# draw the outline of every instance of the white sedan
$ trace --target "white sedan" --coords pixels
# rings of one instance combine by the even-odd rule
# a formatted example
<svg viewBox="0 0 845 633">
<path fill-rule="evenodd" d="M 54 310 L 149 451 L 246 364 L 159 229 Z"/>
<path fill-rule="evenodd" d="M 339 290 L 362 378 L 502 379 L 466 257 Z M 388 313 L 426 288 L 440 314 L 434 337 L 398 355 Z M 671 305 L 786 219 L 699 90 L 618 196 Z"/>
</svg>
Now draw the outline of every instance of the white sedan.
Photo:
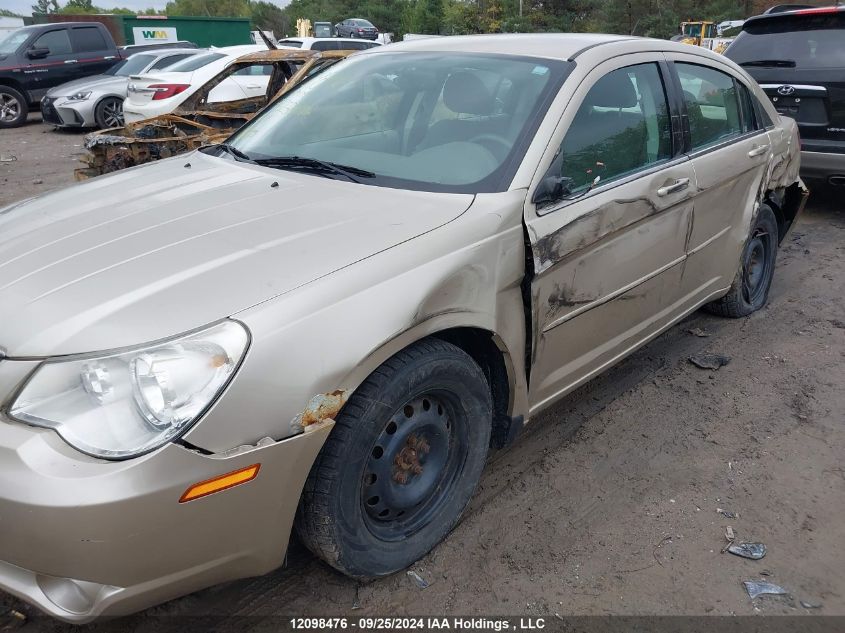
<svg viewBox="0 0 845 633">
<path fill-rule="evenodd" d="M 167 71 L 130 77 L 127 99 L 124 104 L 124 117 L 127 124 L 171 112 L 237 58 L 248 53 L 266 50 L 266 45 L 243 45 L 212 49 L 206 53 L 197 55 L 169 67 Z M 266 94 L 270 74 L 233 75 L 225 80 L 210 93 L 209 102 L 237 100 Z"/>
</svg>

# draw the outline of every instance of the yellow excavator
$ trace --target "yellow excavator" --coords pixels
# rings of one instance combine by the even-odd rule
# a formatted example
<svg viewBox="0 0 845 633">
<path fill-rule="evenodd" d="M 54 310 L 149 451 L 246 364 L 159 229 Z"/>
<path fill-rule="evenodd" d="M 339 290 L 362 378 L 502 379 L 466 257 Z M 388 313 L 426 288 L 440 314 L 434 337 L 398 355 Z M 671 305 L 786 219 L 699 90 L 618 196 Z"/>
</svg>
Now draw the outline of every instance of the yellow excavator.
<svg viewBox="0 0 845 633">
<path fill-rule="evenodd" d="M 727 47 L 734 38 L 732 37 L 725 37 L 720 31 L 720 27 L 728 25 L 732 26 L 737 23 L 741 26 L 742 22 L 717 24 L 710 21 L 686 21 L 681 23 L 680 28 L 680 32 L 672 38 L 672 41 L 677 41 L 691 45 L 700 46 L 721 54 Z"/>
<path fill-rule="evenodd" d="M 687 21 L 680 24 L 680 34 L 672 39 L 691 45 L 702 46 L 705 39 L 714 39 L 717 35 L 717 28 L 715 22 L 703 21 Z"/>
</svg>

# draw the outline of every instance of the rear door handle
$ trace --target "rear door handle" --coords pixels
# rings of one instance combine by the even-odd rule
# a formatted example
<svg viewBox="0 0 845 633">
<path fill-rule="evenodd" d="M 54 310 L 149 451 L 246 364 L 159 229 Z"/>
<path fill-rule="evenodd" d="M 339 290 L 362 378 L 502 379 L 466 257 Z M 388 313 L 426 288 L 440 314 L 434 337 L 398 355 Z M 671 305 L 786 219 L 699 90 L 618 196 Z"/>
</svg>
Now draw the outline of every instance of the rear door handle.
<svg viewBox="0 0 845 633">
<path fill-rule="evenodd" d="M 769 151 L 770 145 L 766 144 L 764 145 L 758 146 L 754 148 L 748 152 L 748 157 L 753 158 L 761 155 Z"/>
<path fill-rule="evenodd" d="M 682 178 L 674 181 L 672 184 L 659 188 L 656 193 L 661 197 L 684 190 L 689 186 L 690 180 L 689 178 Z"/>
</svg>

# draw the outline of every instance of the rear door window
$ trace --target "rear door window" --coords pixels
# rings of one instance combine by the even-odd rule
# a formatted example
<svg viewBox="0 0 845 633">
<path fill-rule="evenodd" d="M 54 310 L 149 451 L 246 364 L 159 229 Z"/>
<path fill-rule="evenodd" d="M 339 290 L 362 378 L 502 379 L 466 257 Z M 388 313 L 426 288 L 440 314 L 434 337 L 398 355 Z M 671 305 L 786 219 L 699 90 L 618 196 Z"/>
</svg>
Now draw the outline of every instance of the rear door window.
<svg viewBox="0 0 845 633">
<path fill-rule="evenodd" d="M 692 149 L 696 150 L 741 135 L 743 131 L 739 102 L 734 78 L 730 75 L 706 66 L 675 62 L 682 89 L 688 116 Z"/>
<path fill-rule="evenodd" d="M 74 52 L 80 53 L 83 52 L 91 52 L 108 50 L 109 48 L 104 37 L 99 29 L 95 27 L 81 27 L 71 29 L 70 36 Z"/>
<path fill-rule="evenodd" d="M 46 32 L 36 39 L 31 48 L 44 48 L 49 49 L 51 55 L 68 55 L 72 53 L 71 43 L 66 29 Z"/>
</svg>

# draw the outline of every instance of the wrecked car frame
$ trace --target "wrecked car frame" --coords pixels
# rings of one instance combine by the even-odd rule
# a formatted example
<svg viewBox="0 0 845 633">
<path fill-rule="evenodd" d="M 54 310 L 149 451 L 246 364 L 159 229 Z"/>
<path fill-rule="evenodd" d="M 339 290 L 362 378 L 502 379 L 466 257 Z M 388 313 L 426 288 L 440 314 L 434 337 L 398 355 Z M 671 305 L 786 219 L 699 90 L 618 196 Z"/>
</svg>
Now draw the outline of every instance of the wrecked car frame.
<svg viewBox="0 0 845 633">
<path fill-rule="evenodd" d="M 86 166 L 75 170 L 75 178 L 80 181 L 92 177 L 184 153 L 206 145 L 221 142 L 268 105 L 305 79 L 343 59 L 354 51 L 318 51 L 290 49 L 276 49 L 243 55 L 203 86 L 172 113 L 129 124 L 123 127 L 103 130 L 86 135 L 84 143 L 87 154 L 80 159 Z M 267 92 L 264 96 L 224 102 L 208 102 L 209 96 L 215 87 L 233 75 L 255 67 L 272 66 Z"/>
<path fill-rule="evenodd" d="M 728 316 L 747 314 L 765 304 L 777 246 L 795 223 L 807 195 L 798 175 L 800 152 L 794 121 L 779 116 L 751 78 L 727 59 L 671 42 L 582 34 L 424 39 L 360 53 L 276 103 L 228 140 L 236 153 L 210 148 L 20 203 L 0 212 L 0 461 L 9 483 L 0 492 L 0 587 L 67 621 L 82 622 L 137 610 L 225 580 L 266 572 L 282 563 L 293 523 L 307 546 L 327 563 L 354 577 L 384 576 L 411 564 L 445 537 L 468 503 L 491 447 L 506 444 L 533 416 L 703 305 Z M 685 63 L 715 74 L 683 86 L 674 67 Z"/>
</svg>

